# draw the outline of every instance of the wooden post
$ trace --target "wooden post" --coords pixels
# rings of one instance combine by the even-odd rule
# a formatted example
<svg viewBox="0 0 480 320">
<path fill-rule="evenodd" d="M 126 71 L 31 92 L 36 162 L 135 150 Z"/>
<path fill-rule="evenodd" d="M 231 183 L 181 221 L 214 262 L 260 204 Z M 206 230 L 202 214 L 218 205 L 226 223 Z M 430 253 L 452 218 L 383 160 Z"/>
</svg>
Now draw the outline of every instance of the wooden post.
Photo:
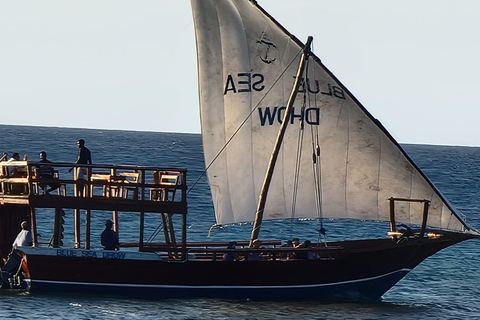
<svg viewBox="0 0 480 320">
<path fill-rule="evenodd" d="M 55 207 L 54 229 L 53 242 L 53 247 L 62 247 L 63 245 L 63 225 L 64 221 L 63 217 L 65 213 L 64 214 L 63 208 L 61 208 L 57 207 L 56 209 Z"/>
<path fill-rule="evenodd" d="M 74 188 L 74 197 L 78 197 L 78 187 L 77 183 L 78 171 L 78 167 L 74 167 L 74 171 L 73 169 L 74 175 L 74 181 L 75 179 Z"/>
<path fill-rule="evenodd" d="M 33 177 L 34 171 L 33 171 L 31 166 L 29 164 L 27 167 L 27 180 L 28 180 L 27 184 L 28 194 L 32 195 L 33 193 L 34 195 L 34 190 Z"/>
<path fill-rule="evenodd" d="M 144 211 L 140 211 L 140 221 L 139 240 L 139 251 L 142 251 L 144 243 L 143 241 L 144 237 Z M 141 181 L 141 185 L 142 183 L 141 190 L 140 199 L 143 203 L 145 196 L 145 170 L 142 170 Z"/>
<path fill-rule="evenodd" d="M 165 216 L 165 213 L 161 213 L 161 220 L 164 233 L 165 238 L 165 242 L 168 244 L 170 244 L 170 238 L 168 232 L 168 227 Z"/>
<path fill-rule="evenodd" d="M 113 211 L 113 218 L 114 226 L 114 230 L 117 234 L 118 237 L 119 232 L 119 228 L 118 223 L 119 219 L 118 218 L 118 211 Z"/>
<path fill-rule="evenodd" d="M 430 201 L 426 200 L 424 201 L 423 216 L 422 223 L 420 233 L 420 237 L 424 237 L 424 235 L 427 223 L 428 216 L 428 212 Z"/>
<path fill-rule="evenodd" d="M 170 235 L 171 242 L 172 246 L 175 246 L 176 248 L 176 240 L 174 230 L 173 222 L 172 217 L 172 213 L 167 213 L 168 222 Z M 174 250 L 174 255 L 178 260 L 178 251 L 176 250 Z"/>
<path fill-rule="evenodd" d="M 183 213 L 182 216 L 182 259 L 184 260 L 188 260 L 187 251 L 186 236 L 187 238 L 186 229 L 186 222 L 187 224 L 186 217 L 186 213 Z M 183 181 L 182 179 L 182 185 L 184 180 Z"/>
<path fill-rule="evenodd" d="M 140 191 L 141 189 L 140 200 L 143 202 L 145 199 L 145 176 L 146 172 L 143 168 L 141 171 L 141 175 L 140 180 L 141 186 Z"/>
<path fill-rule="evenodd" d="M 90 234 L 91 229 L 90 225 L 91 217 L 91 213 L 90 209 L 88 209 L 86 210 L 85 221 L 85 249 L 89 250 L 90 248 Z M 89 189 L 88 187 L 87 189 Z"/>
<path fill-rule="evenodd" d="M 144 232 L 144 213 L 142 210 L 140 213 L 140 222 L 139 239 L 139 251 L 142 251 L 143 246 Z"/>
<path fill-rule="evenodd" d="M 88 167 L 86 169 L 86 178 L 87 182 L 86 183 L 83 187 L 84 193 L 85 193 L 85 197 L 92 197 L 93 193 L 93 188 L 91 182 L 91 169 L 92 168 Z"/>
<path fill-rule="evenodd" d="M 36 247 L 38 243 L 38 236 L 37 232 L 36 221 L 35 209 L 36 208 L 32 207 L 30 209 L 30 214 L 32 238 L 33 246 Z"/>
<path fill-rule="evenodd" d="M 395 200 L 394 198 L 390 198 L 390 231 L 392 232 L 396 232 L 395 219 Z M 396 238 L 395 236 L 394 238 Z"/>
<path fill-rule="evenodd" d="M 80 240 L 80 232 L 81 222 L 80 211 L 79 209 L 75 209 L 74 219 L 75 229 L 75 245 L 74 247 L 78 249 L 80 246 L 81 241 Z"/>
<path fill-rule="evenodd" d="M 249 246 L 253 247 L 253 241 L 257 239 L 260 231 L 260 227 L 263 219 L 263 215 L 270 183 L 273 175 L 273 173 L 283 139 L 290 117 L 290 115 L 302 78 L 306 61 L 310 52 L 310 48 L 313 38 L 309 36 L 305 45 L 293 88 L 290 96 L 287 105 L 283 119 L 271 156 L 263 184 L 260 193 L 258 206 L 257 207 L 256 216 L 252 232 Z"/>
</svg>

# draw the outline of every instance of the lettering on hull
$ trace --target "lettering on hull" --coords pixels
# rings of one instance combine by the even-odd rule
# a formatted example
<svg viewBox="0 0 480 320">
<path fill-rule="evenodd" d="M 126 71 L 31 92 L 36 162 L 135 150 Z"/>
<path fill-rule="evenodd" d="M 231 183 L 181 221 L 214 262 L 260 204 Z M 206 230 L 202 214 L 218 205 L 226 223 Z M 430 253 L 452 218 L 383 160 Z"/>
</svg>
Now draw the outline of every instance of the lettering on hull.
<svg viewBox="0 0 480 320">
<path fill-rule="evenodd" d="M 125 252 L 113 251 L 107 251 L 99 252 L 88 250 L 77 250 L 61 249 L 57 249 L 56 252 L 56 256 L 69 257 L 78 257 L 95 258 L 118 259 L 125 259 L 126 254 Z"/>
</svg>

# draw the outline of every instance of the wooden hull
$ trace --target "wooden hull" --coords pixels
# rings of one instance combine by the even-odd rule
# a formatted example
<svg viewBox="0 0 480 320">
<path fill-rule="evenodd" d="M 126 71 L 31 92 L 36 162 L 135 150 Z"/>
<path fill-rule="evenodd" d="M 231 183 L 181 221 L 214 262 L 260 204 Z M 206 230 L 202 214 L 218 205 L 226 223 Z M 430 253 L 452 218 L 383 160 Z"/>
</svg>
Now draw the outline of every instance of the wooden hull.
<svg viewBox="0 0 480 320">
<path fill-rule="evenodd" d="M 55 291 L 117 294 L 153 298 L 193 298 L 204 297 L 246 299 L 310 299 L 352 301 L 378 299 L 409 272 L 429 256 L 442 249 L 472 237 L 464 234 L 446 233 L 443 237 L 435 239 L 421 238 L 410 239 L 399 244 L 389 239 L 381 239 L 337 242 L 329 245 L 340 249 L 322 251 L 320 260 L 291 260 L 231 261 L 208 261 L 192 259 L 185 261 L 170 261 L 162 260 L 154 253 L 107 252 L 76 249 L 72 250 L 45 248 L 23 248 L 27 258 L 30 275 L 30 292 L 50 292 Z"/>
</svg>

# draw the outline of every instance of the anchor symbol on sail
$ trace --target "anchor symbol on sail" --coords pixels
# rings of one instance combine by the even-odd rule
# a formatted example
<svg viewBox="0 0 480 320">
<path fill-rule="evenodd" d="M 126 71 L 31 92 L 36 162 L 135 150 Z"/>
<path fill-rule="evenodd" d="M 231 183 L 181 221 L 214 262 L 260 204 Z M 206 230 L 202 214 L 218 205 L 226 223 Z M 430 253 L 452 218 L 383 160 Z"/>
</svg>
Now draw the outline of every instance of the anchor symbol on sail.
<svg viewBox="0 0 480 320">
<path fill-rule="evenodd" d="M 266 33 L 264 32 L 263 31 L 261 38 L 256 42 L 261 45 L 259 49 L 261 51 L 259 55 L 261 60 L 266 63 L 269 64 L 273 63 L 277 59 L 278 51 L 276 45 L 270 40 L 266 37 Z"/>
</svg>

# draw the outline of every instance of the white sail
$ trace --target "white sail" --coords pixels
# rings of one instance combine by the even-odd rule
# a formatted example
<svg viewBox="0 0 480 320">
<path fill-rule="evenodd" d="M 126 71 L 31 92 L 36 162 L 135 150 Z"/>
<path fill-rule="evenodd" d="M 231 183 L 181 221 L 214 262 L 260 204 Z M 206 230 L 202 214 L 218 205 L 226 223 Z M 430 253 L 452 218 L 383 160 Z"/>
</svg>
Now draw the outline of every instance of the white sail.
<svg viewBox="0 0 480 320">
<path fill-rule="evenodd" d="M 285 30 L 256 4 L 246 0 L 191 0 L 195 24 L 198 58 L 200 107 L 205 161 L 207 165 L 213 162 L 207 173 L 215 208 L 217 224 L 225 224 L 254 220 L 258 198 L 270 156 L 293 84 L 303 45 Z M 424 175 L 386 131 L 316 57 L 310 56 L 308 69 L 294 106 L 294 110 L 275 169 L 264 214 L 264 219 L 307 218 L 346 218 L 390 221 L 389 197 L 431 200 L 427 226 L 464 232 L 468 228 Z M 396 202 L 395 218 L 398 223 L 421 224 L 423 215 L 422 203 Z M 312 155 L 317 145 L 321 150 L 315 167 L 312 163 Z M 303 131 L 299 127 L 303 119 Z"/>
</svg>

